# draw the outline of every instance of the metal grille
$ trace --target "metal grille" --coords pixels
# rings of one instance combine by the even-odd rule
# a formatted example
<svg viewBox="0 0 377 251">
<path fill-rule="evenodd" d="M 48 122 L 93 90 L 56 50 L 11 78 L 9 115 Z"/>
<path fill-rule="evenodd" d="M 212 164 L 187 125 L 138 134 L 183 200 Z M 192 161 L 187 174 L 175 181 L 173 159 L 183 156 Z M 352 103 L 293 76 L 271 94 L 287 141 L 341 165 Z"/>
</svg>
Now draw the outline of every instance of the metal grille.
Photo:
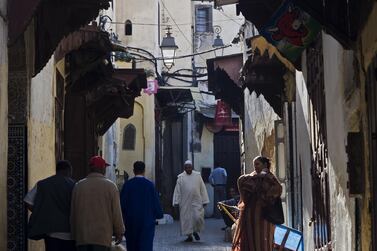
<svg viewBox="0 0 377 251">
<path fill-rule="evenodd" d="M 26 236 L 26 230 L 27 218 L 25 206 L 23 202 L 23 198 L 26 192 L 26 183 L 27 179 L 26 172 L 26 127 L 21 124 L 10 124 L 8 131 L 8 156 L 7 195 L 8 205 L 7 209 L 8 221 L 8 244 L 7 242 L 8 251 L 22 251 L 26 250 L 27 237 Z"/>
<path fill-rule="evenodd" d="M 310 130 L 312 157 L 312 165 L 311 169 L 312 179 L 312 190 L 313 206 L 311 223 L 314 230 L 314 241 L 316 249 L 327 250 L 331 250 L 331 235 L 330 214 L 329 193 L 328 170 L 328 154 L 327 147 L 326 124 L 326 111 L 323 62 L 323 57 L 322 38 L 319 37 L 313 47 L 308 49 L 307 55 L 308 81 L 308 90 L 311 102 L 309 105 L 310 117 Z"/>
</svg>

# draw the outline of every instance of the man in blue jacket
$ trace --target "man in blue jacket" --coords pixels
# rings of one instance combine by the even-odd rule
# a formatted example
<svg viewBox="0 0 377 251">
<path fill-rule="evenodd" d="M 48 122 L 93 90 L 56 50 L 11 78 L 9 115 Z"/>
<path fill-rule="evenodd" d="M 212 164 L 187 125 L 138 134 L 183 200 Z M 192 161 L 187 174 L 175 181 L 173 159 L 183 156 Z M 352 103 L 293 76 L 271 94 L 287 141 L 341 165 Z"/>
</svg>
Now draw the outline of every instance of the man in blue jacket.
<svg viewBox="0 0 377 251">
<path fill-rule="evenodd" d="M 156 218 L 157 219 L 163 218 L 163 214 L 158 197 L 158 196 L 153 183 L 144 177 L 145 171 L 145 164 L 139 160 L 134 163 L 134 170 L 135 177 L 126 182 L 123 187 L 121 193 L 121 204 L 124 222 L 126 230 L 125 233 L 127 249 L 129 251 L 153 251 L 153 242 Z"/>
</svg>

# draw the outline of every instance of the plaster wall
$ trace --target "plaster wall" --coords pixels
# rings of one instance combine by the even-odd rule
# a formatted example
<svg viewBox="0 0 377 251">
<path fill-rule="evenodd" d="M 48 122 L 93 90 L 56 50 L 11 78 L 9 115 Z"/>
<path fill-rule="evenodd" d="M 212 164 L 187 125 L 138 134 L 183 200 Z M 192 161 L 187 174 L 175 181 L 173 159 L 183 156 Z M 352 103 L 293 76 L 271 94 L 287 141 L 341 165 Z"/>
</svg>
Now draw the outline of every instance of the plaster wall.
<svg viewBox="0 0 377 251">
<path fill-rule="evenodd" d="M 128 173 L 130 178 L 133 177 L 133 163 L 138 160 L 144 161 L 144 136 L 143 109 L 141 105 L 135 102 L 134 110 L 134 114 L 138 114 L 138 116 L 132 116 L 127 119 L 120 118 L 120 129 L 119 127 L 120 135 L 118 144 L 119 148 L 119 161 L 117 167 L 122 175 L 124 170 Z M 130 124 L 134 125 L 136 129 L 136 133 L 135 150 L 123 150 L 124 132 L 125 127 Z"/>
<path fill-rule="evenodd" d="M 251 93 L 247 88 L 244 91 L 245 104 L 244 129 L 243 127 L 244 141 L 245 161 L 245 165 L 246 173 L 250 173 L 253 169 L 252 159 L 259 155 L 264 154 L 264 152 L 273 152 L 272 156 L 267 156 L 274 162 L 274 156 L 275 158 L 274 149 L 275 145 L 268 147 L 272 149 L 266 149 L 267 145 L 268 138 L 274 133 L 274 122 L 280 118 L 274 113 L 272 108 L 264 98 L 263 95 L 257 96 L 255 92 Z M 274 163 L 271 164 L 274 166 Z"/>
<path fill-rule="evenodd" d="M 135 100 L 134 115 L 127 119 L 119 119 L 119 135 L 117 144 L 119 155 L 119 161 L 116 166 L 120 170 L 120 174 L 123 174 L 123 170 L 129 174 L 130 178 L 133 177 L 133 163 L 138 160 L 144 161 L 146 165 L 146 177 L 154 182 L 155 178 L 155 171 L 154 167 L 155 163 L 155 141 L 154 102 L 154 97 L 143 93 L 141 97 L 139 97 Z M 125 126 L 130 123 L 132 123 L 136 128 L 136 141 L 135 150 L 126 150 L 122 149 L 123 143 L 123 135 Z"/>
<path fill-rule="evenodd" d="M 361 32 L 360 41 L 360 51 L 362 54 L 362 66 L 365 70 L 366 69 L 372 61 L 376 54 L 377 50 L 377 31 L 376 27 L 377 19 L 377 3 L 374 3 L 373 6 L 372 10 L 370 14 L 367 22 Z"/>
<path fill-rule="evenodd" d="M 302 190 L 302 194 L 307 196 L 302 196 L 303 204 L 302 212 L 303 216 L 303 234 L 305 250 L 314 250 L 313 229 L 310 224 L 310 221 L 312 217 L 312 189 L 311 164 L 311 155 L 310 142 L 308 109 L 310 100 L 309 99 L 303 72 L 296 71 L 296 121 L 297 145 L 297 156 L 298 162 L 302 169 L 302 177 L 301 177 L 303 186 Z"/>
<path fill-rule="evenodd" d="M 376 27 L 377 19 L 377 3 L 374 3 L 372 10 L 366 23 L 363 29 L 362 29 L 358 45 L 357 54 L 358 60 L 360 63 L 359 77 L 360 83 L 365 83 L 366 79 L 366 74 L 369 66 L 373 59 L 377 54 L 377 31 Z M 362 205 L 361 228 L 361 245 L 362 250 L 371 250 L 372 246 L 372 217 L 370 208 L 372 207 L 371 180 L 370 166 L 369 159 L 370 153 L 367 149 L 369 149 L 369 138 L 365 137 L 364 145 L 365 153 L 364 157 L 365 165 L 365 176 L 364 180 L 365 184 L 365 191 L 363 195 Z M 367 103 L 364 97 L 366 97 L 366 84 L 360 84 L 360 110 L 362 125 L 362 130 L 365 134 L 369 131 L 368 124 L 368 116 Z"/>
<path fill-rule="evenodd" d="M 354 235 L 354 199 L 349 198 L 349 192 L 347 188 L 348 175 L 347 170 L 347 156 L 346 151 L 347 137 L 346 118 L 344 94 L 344 83 L 348 76 L 345 67 L 348 63 L 352 65 L 352 57 L 348 57 L 340 44 L 333 37 L 323 34 L 324 71 L 326 100 L 327 135 L 328 139 L 329 173 L 331 215 L 332 231 L 332 243 L 335 250 L 355 250 Z"/>
<path fill-rule="evenodd" d="M 8 130 L 8 89 L 7 91 L 8 83 L 8 62 L 7 39 L 7 24 L 4 19 L 0 16 L 0 143 L 0 202 L 0 206 L 3 210 L 0 211 L 0 250 L 7 250 L 7 210 L 3 209 L 7 208 L 7 195 L 6 191 L 7 187 L 7 172 Z M 5 17 L 7 8 L 7 0 L 0 0 L 0 14 Z"/>
<path fill-rule="evenodd" d="M 40 180 L 49 176 L 55 174 L 55 119 L 54 115 L 55 99 L 54 61 L 52 57 L 40 73 L 31 80 L 30 95 L 30 113 L 28 119 L 28 184 L 30 189 Z M 33 241 L 29 240 L 29 250 L 43 250 L 42 241 Z"/>
<path fill-rule="evenodd" d="M 201 172 L 202 168 L 204 167 L 213 169 L 214 163 L 214 134 L 208 130 L 204 125 L 201 140 L 201 152 L 195 152 L 194 155 L 194 166 L 195 170 Z M 206 185 L 207 192 L 210 199 L 210 203 L 206 206 L 205 211 L 205 216 L 208 217 L 212 215 L 213 213 L 213 199 L 214 197 L 213 190 L 212 186 L 208 183 Z"/>
</svg>

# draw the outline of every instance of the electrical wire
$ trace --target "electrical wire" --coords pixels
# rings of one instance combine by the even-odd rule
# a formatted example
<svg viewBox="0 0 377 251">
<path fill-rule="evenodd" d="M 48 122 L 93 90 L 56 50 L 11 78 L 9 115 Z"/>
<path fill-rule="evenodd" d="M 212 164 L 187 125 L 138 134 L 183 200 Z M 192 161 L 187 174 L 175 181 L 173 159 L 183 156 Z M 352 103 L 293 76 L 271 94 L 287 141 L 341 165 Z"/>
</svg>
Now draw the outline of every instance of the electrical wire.
<svg viewBox="0 0 377 251">
<path fill-rule="evenodd" d="M 168 24 L 164 24 L 146 23 L 139 23 L 133 22 L 130 24 L 134 25 L 145 26 L 159 26 L 157 25 L 164 26 L 171 26 Z M 229 19 L 217 20 L 207 22 L 203 22 L 203 24 L 208 24 L 220 22 L 225 22 L 232 21 L 234 22 L 235 20 L 229 17 Z M 106 23 L 116 24 L 120 24 L 124 25 L 125 23 L 126 22 L 122 22 L 110 21 Z M 182 26 L 187 25 L 191 26 L 193 24 L 191 23 L 183 23 L 179 24 L 176 24 Z M 239 21 L 243 21 L 244 20 L 240 18 Z"/>
<path fill-rule="evenodd" d="M 163 7 L 168 13 L 168 14 L 174 23 L 175 24 L 182 35 L 186 40 L 189 44 L 190 46 L 194 46 L 183 32 L 173 17 L 170 12 L 165 5 L 164 1 L 162 0 L 161 1 L 161 2 L 163 6 Z M 206 63 L 206 61 L 201 55 L 200 57 L 203 61 L 203 63 Z"/>
<path fill-rule="evenodd" d="M 239 23 L 232 18 L 230 17 L 222 11 L 219 11 L 222 15 L 228 18 L 232 21 L 241 26 L 243 24 Z"/>
</svg>

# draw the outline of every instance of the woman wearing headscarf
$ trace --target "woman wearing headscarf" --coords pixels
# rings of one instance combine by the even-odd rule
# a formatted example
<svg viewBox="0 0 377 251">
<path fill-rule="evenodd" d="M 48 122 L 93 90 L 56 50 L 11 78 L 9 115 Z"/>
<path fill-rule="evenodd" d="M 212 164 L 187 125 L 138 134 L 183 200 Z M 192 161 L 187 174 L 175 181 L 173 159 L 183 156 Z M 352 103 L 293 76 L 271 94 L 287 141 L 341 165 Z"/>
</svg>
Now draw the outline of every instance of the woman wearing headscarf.
<svg viewBox="0 0 377 251">
<path fill-rule="evenodd" d="M 239 204 L 240 212 L 240 216 L 238 220 L 233 240 L 232 251 L 271 251 L 273 247 L 273 240 L 275 225 L 266 220 L 263 213 L 266 206 L 271 206 L 277 198 L 279 198 L 282 192 L 282 187 L 277 179 L 270 171 L 270 161 L 267 157 L 259 156 L 253 160 L 254 168 L 255 170 L 250 174 L 242 175 L 238 180 L 238 186 L 241 198 Z"/>
</svg>

